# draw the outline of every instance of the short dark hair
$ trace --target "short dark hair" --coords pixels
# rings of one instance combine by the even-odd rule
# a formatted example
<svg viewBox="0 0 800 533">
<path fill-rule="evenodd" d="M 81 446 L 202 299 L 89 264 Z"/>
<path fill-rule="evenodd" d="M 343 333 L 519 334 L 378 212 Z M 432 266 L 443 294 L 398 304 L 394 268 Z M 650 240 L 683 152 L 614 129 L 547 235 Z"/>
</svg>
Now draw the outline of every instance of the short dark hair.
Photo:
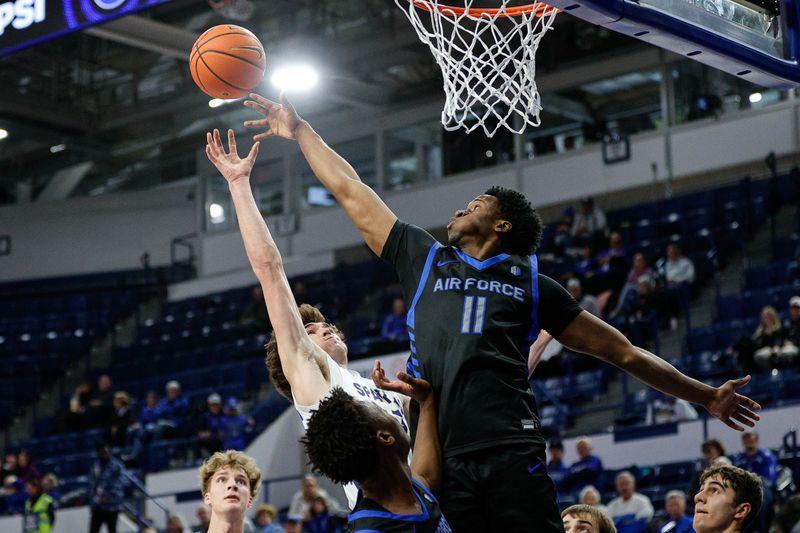
<svg viewBox="0 0 800 533">
<path fill-rule="evenodd" d="M 749 503 L 751 507 L 751 511 L 742 523 L 742 530 L 746 531 L 755 520 L 760 512 L 763 494 L 762 483 L 761 478 L 757 475 L 741 468 L 729 465 L 715 465 L 704 470 L 700 478 L 700 483 L 702 486 L 706 479 L 717 476 L 730 486 L 734 491 L 734 505 L 737 506 L 743 503 Z"/>
<path fill-rule="evenodd" d="M 702 443 L 701 448 L 702 451 L 705 452 L 711 449 L 716 449 L 720 456 L 725 456 L 726 452 L 724 447 L 720 441 L 716 439 L 708 439 Z"/>
<path fill-rule="evenodd" d="M 354 481 L 363 481 L 374 475 L 379 466 L 379 451 L 375 431 L 359 402 L 350 396 L 341 387 L 334 387 L 327 398 L 323 399 L 308 421 L 308 426 L 305 436 L 299 440 L 304 445 L 313 471 L 324 475 L 334 482 L 343 484 Z"/>
<path fill-rule="evenodd" d="M 265 346 L 266 356 L 266 364 L 270 380 L 278 392 L 290 401 L 293 401 L 292 392 L 291 387 L 283 371 L 279 355 L 277 341 L 274 329 L 269 340 Z M 303 324 L 316 323 L 326 323 L 325 317 L 319 309 L 309 304 L 301 304 L 298 309 Z M 334 326 L 331 326 L 333 333 L 339 336 L 343 342 L 345 339 L 344 334 Z"/>
<path fill-rule="evenodd" d="M 503 252 L 518 255 L 529 255 L 535 252 L 541 241 L 543 226 L 541 218 L 537 211 L 523 194 L 514 190 L 497 186 L 492 186 L 483 193 L 494 197 L 498 200 L 499 213 L 502 218 L 508 220 L 512 226 L 511 230 L 501 236 L 502 243 L 501 248 Z"/>
<path fill-rule="evenodd" d="M 560 441 L 555 440 L 550 443 L 549 448 L 550 449 L 558 449 L 563 451 L 564 449 L 563 443 Z"/>
<path fill-rule="evenodd" d="M 601 533 L 617 533 L 615 525 L 613 521 L 608 514 L 597 507 L 583 504 L 575 504 L 565 509 L 561 514 L 562 520 L 567 516 L 583 517 L 588 516 L 592 518 L 597 522 L 599 531 Z"/>
</svg>

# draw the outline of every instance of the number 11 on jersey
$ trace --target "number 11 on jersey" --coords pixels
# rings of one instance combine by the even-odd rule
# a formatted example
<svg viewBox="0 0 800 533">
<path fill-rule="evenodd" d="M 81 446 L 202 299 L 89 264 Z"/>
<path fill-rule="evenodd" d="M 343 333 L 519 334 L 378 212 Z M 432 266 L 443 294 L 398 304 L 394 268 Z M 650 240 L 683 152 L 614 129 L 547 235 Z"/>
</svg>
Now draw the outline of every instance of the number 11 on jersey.
<svg viewBox="0 0 800 533">
<path fill-rule="evenodd" d="M 462 316 L 461 329 L 461 334 L 481 334 L 483 329 L 485 308 L 486 306 L 486 297 L 465 296 L 464 305 Z"/>
</svg>

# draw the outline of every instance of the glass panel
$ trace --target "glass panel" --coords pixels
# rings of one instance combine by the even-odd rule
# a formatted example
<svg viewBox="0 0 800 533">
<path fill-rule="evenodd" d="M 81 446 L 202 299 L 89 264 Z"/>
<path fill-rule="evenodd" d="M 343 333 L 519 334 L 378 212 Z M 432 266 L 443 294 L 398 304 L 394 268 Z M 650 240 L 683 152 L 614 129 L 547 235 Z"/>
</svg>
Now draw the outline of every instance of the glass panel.
<svg viewBox="0 0 800 533">
<path fill-rule="evenodd" d="M 542 125 L 538 128 L 528 128 L 524 134 L 523 157 L 529 158 L 548 153 L 563 153 L 590 143 L 599 142 L 604 134 L 612 130 L 629 135 L 658 128 L 661 120 L 660 89 L 661 74 L 659 69 L 627 73 L 616 77 L 597 80 L 577 86 L 542 94 Z"/>
<path fill-rule="evenodd" d="M 267 216 L 279 214 L 283 212 L 284 185 L 283 181 L 284 167 L 282 159 L 273 159 L 266 162 L 255 167 L 252 174 L 251 181 L 256 202 L 262 215 Z"/>
<path fill-rule="evenodd" d="M 675 98 L 676 124 L 683 123 L 698 119 L 716 116 L 728 112 L 765 107 L 786 99 L 788 95 L 787 91 L 763 88 L 737 77 L 690 60 L 684 60 L 674 65 L 672 70 Z"/>
<path fill-rule="evenodd" d="M 376 159 L 376 144 L 374 135 L 363 138 L 346 142 L 333 146 L 333 149 L 351 165 L 364 183 L 375 189 L 377 184 Z M 320 183 L 303 157 L 301 153 L 297 159 L 297 175 L 299 176 L 301 185 L 302 205 L 307 208 L 325 207 L 335 205 L 335 199 Z"/>
<path fill-rule="evenodd" d="M 405 188 L 424 181 L 431 181 L 441 178 L 442 168 L 441 123 L 438 120 L 395 129 L 385 132 L 384 139 L 385 163 L 385 185 L 387 190 L 391 190 Z"/>
</svg>

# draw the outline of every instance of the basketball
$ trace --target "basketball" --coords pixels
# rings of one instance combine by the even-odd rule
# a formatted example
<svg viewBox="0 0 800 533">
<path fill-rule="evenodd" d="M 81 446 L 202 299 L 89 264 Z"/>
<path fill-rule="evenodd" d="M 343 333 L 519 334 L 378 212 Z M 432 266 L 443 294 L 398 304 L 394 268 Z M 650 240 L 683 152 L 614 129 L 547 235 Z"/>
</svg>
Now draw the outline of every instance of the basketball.
<svg viewBox="0 0 800 533">
<path fill-rule="evenodd" d="M 193 45 L 189 60 L 190 70 L 193 80 L 203 92 L 214 98 L 233 99 L 245 96 L 257 86 L 263 77 L 266 64 L 264 48 L 258 38 L 250 31 L 240 26 L 224 24 L 212 27 L 203 33 Z"/>
</svg>

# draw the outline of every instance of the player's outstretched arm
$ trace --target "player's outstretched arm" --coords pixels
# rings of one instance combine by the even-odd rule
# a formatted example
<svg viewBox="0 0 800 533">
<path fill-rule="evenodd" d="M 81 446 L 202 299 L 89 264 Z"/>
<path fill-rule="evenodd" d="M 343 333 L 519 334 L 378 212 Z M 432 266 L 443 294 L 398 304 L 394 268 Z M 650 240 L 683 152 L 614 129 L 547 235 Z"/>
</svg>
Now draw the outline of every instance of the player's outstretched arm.
<svg viewBox="0 0 800 533">
<path fill-rule="evenodd" d="M 237 152 L 235 136 L 232 130 L 228 130 L 228 151 L 223 147 L 219 131 L 215 129 L 213 133 L 207 133 L 206 153 L 209 159 L 221 173 L 228 183 L 248 258 L 252 268 L 262 287 L 266 305 L 275 333 L 283 369 L 298 402 L 308 405 L 318 402 L 328 392 L 329 384 L 321 370 L 327 364 L 314 343 L 310 340 L 303 324 L 283 268 L 281 255 L 257 206 L 250 187 L 250 175 L 259 150 L 259 142 L 255 143 L 246 158 L 240 158 Z"/>
<path fill-rule="evenodd" d="M 254 140 L 258 141 L 274 136 L 297 140 L 305 157 L 318 179 L 335 197 L 362 235 L 366 243 L 375 254 L 380 255 L 393 225 L 397 218 L 383 201 L 370 187 L 363 183 L 351 165 L 326 144 L 307 122 L 301 119 L 289 101 L 283 95 L 279 104 L 256 94 L 250 94 L 251 100 L 244 101 L 244 105 L 264 115 L 264 119 L 247 121 L 243 124 L 249 127 L 267 127 L 267 131 L 254 136 Z"/>
<path fill-rule="evenodd" d="M 420 404 L 420 410 L 411 465 L 412 475 L 431 491 L 438 491 L 441 481 L 441 450 L 438 436 L 437 417 L 435 400 L 430 383 L 422 379 L 415 378 L 403 372 L 397 372 L 397 380 L 389 380 L 385 375 L 379 361 L 375 361 L 372 373 L 373 382 L 380 388 L 408 396 Z"/>
<path fill-rule="evenodd" d="M 736 392 L 737 389 L 747 384 L 750 380 L 750 376 L 728 381 L 720 387 L 714 388 L 683 374 L 665 360 L 643 349 L 634 346 L 616 329 L 584 310 L 570 324 L 558 339 L 563 345 L 575 351 L 597 357 L 618 367 L 658 390 L 670 395 L 701 405 L 711 414 L 733 429 L 743 431 L 745 426 L 752 427 L 760 418 L 756 411 L 761 409 L 760 405 L 751 399 Z"/>
</svg>

